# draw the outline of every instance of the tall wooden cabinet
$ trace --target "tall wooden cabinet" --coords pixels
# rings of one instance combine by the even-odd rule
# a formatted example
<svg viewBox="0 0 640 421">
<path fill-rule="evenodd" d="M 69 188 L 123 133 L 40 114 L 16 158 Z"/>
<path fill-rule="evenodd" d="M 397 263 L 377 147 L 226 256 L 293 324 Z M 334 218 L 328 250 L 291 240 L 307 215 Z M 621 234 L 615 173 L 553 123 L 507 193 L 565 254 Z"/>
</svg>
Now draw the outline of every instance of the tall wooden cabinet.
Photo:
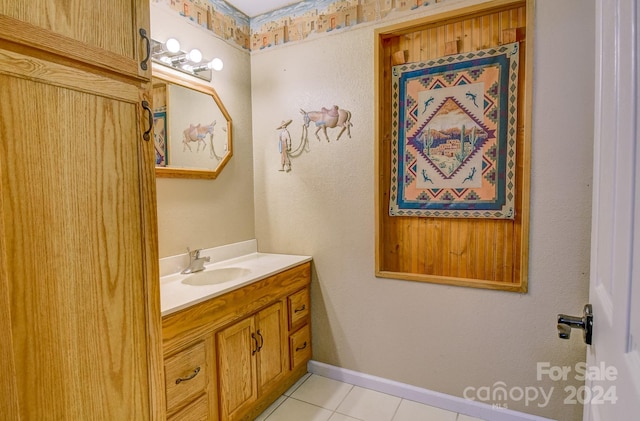
<svg viewBox="0 0 640 421">
<path fill-rule="evenodd" d="M 165 403 L 160 324 L 153 143 L 142 139 L 150 117 L 141 104 L 148 96 L 149 68 L 143 62 L 148 44 L 140 35 L 149 29 L 149 0 L 111 0 L 107 2 L 0 0 L 0 223 L 0 402 L 2 420 L 163 420 Z"/>
</svg>

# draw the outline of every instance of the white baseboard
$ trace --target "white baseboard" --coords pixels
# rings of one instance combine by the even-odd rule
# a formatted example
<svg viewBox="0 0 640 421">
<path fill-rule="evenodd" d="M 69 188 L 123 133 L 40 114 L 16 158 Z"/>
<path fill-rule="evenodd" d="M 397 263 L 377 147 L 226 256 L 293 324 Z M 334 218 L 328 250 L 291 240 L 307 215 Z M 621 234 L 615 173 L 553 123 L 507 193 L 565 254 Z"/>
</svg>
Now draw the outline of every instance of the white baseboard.
<svg viewBox="0 0 640 421">
<path fill-rule="evenodd" d="M 417 402 L 489 421 L 554 421 L 554 420 L 508 409 L 496 408 L 491 405 L 437 392 L 382 378 L 342 368 L 311 360 L 308 364 L 308 371 L 314 374 L 395 396 Z"/>
</svg>

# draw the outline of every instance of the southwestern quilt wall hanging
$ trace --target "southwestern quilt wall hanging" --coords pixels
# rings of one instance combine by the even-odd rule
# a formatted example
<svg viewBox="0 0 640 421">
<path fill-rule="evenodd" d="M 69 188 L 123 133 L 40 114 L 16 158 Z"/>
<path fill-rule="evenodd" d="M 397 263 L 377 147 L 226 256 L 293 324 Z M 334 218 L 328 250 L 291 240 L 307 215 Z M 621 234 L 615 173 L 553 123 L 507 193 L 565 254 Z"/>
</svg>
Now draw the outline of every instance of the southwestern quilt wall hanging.
<svg viewBox="0 0 640 421">
<path fill-rule="evenodd" d="M 519 54 L 519 43 L 512 43 L 493 48 L 449 56 L 427 61 L 400 65 L 392 67 L 393 133 L 391 155 L 391 189 L 389 212 L 391 216 L 417 216 L 436 217 L 514 219 L 517 98 Z"/>
</svg>

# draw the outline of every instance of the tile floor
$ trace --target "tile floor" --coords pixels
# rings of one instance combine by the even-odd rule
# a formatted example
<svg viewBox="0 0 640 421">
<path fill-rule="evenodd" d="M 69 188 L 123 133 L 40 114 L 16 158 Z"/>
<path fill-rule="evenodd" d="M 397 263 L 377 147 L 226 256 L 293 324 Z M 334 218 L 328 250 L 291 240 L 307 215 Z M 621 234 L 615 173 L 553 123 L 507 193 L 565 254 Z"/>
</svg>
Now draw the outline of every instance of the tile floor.
<svg viewBox="0 0 640 421">
<path fill-rule="evenodd" d="M 302 378 L 258 417 L 255 421 L 483 421 L 479 419 L 400 398 L 338 381 L 317 375 L 307 374 Z"/>
</svg>

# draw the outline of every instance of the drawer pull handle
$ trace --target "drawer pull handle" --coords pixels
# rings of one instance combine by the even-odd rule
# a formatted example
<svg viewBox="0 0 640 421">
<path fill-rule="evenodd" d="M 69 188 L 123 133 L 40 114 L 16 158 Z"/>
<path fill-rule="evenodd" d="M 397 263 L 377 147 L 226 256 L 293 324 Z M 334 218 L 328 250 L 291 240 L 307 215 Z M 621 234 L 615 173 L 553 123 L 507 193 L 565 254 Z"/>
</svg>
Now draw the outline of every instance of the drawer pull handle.
<svg viewBox="0 0 640 421">
<path fill-rule="evenodd" d="M 298 351 L 305 349 L 307 346 L 307 341 L 305 341 L 301 347 L 296 347 L 295 351 L 297 352 Z"/>
<path fill-rule="evenodd" d="M 256 336 L 255 333 L 251 333 L 251 337 L 255 343 L 255 349 L 252 350 L 252 355 L 254 355 L 258 352 L 260 348 L 259 349 L 259 344 Z"/>
<path fill-rule="evenodd" d="M 144 100 L 142 102 L 142 108 L 146 111 L 148 112 L 148 129 L 144 132 L 143 137 L 144 141 L 149 141 L 150 137 L 150 134 L 152 130 L 154 125 L 153 112 L 148 101 Z"/>
<path fill-rule="evenodd" d="M 151 56 L 151 42 L 149 38 L 145 29 L 140 27 L 139 32 L 139 33 L 141 37 L 145 42 L 146 48 L 146 56 L 140 63 L 140 68 L 145 71 L 149 68 L 147 64 Z"/>
<path fill-rule="evenodd" d="M 304 303 L 301 307 L 294 310 L 294 313 L 297 313 L 305 310 L 306 309 L 306 305 Z"/>
<path fill-rule="evenodd" d="M 257 334 L 260 338 L 260 344 L 257 349 L 258 353 L 261 350 L 264 345 L 264 338 L 260 331 L 261 330 L 257 330 Z"/>
<path fill-rule="evenodd" d="M 201 369 L 200 367 L 196 367 L 193 372 L 189 375 L 185 377 L 181 377 L 176 380 L 175 382 L 176 384 L 180 384 L 181 382 L 188 381 L 192 379 L 197 376 Z"/>
</svg>

